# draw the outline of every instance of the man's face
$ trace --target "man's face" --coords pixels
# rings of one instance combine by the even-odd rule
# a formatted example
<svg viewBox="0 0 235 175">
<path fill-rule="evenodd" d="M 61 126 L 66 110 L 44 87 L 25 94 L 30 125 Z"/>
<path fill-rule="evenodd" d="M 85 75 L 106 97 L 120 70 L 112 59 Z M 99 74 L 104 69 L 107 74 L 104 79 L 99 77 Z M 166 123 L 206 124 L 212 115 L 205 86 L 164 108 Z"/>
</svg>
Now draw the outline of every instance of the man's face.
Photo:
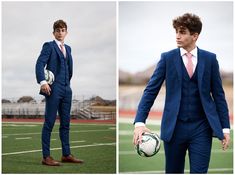
<svg viewBox="0 0 235 175">
<path fill-rule="evenodd" d="M 67 32 L 66 28 L 56 28 L 54 32 L 53 33 L 53 34 L 58 41 L 64 42 L 64 39 L 67 34 Z"/>
<path fill-rule="evenodd" d="M 180 27 L 176 29 L 176 37 L 177 47 L 181 47 L 185 49 L 190 48 L 195 46 L 196 41 L 198 37 L 198 35 L 199 34 L 195 33 L 191 35 L 188 29 L 186 28 Z"/>
</svg>

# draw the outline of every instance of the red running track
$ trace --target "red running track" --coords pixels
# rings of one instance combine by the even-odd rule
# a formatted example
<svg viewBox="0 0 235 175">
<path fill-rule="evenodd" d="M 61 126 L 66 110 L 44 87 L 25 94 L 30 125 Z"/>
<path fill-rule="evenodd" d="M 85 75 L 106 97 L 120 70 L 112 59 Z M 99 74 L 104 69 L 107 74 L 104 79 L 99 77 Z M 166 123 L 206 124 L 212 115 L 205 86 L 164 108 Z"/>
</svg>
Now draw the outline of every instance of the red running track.
<svg viewBox="0 0 235 175">
<path fill-rule="evenodd" d="M 77 119 L 71 119 L 71 123 L 89 123 L 104 124 L 116 124 L 116 120 L 93 120 Z M 43 117 L 42 119 L 25 119 L 16 118 L 12 119 L 2 119 L 2 122 L 44 122 L 44 121 Z M 59 119 L 57 119 L 56 122 L 59 122 Z"/>
</svg>

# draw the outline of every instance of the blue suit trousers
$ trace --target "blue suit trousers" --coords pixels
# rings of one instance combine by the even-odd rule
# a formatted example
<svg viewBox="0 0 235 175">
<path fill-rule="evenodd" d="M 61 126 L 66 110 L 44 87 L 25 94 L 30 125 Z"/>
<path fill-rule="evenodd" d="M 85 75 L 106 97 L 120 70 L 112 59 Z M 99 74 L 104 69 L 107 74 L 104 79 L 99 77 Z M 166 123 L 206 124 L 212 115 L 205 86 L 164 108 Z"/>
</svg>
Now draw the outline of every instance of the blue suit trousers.
<svg viewBox="0 0 235 175">
<path fill-rule="evenodd" d="M 59 132 L 60 138 L 62 145 L 62 152 L 63 156 L 71 155 L 70 150 L 69 140 L 70 118 L 71 103 L 72 95 L 72 91 L 69 85 L 62 85 L 56 82 L 54 82 L 51 87 L 51 94 L 50 96 L 46 96 L 46 106 L 45 119 L 44 124 L 42 130 L 42 150 L 43 156 L 44 158 L 50 155 L 50 143 L 51 133 L 53 129 L 57 114 L 57 110 L 60 117 L 60 125 Z"/>
<path fill-rule="evenodd" d="M 165 155 L 166 161 L 166 168 L 165 166 L 166 173 L 184 173 L 185 159 L 187 149 L 188 150 L 190 166 L 190 173 L 207 173 L 209 165 L 211 151 L 212 139 L 212 131 L 207 120 L 206 119 L 202 119 L 197 121 L 183 121 L 177 120 L 177 121 L 173 136 L 170 142 L 164 142 Z"/>
</svg>

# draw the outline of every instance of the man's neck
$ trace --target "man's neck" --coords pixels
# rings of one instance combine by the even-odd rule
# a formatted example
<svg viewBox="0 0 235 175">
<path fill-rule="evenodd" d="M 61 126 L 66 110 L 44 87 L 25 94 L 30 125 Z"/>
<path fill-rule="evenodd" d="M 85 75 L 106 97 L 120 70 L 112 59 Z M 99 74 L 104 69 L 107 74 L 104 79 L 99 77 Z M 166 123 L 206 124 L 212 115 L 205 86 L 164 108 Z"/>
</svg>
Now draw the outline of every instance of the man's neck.
<svg viewBox="0 0 235 175">
<path fill-rule="evenodd" d="M 60 42 L 58 43 L 64 44 L 64 41 L 57 40 L 55 37 L 55 41 Z"/>
<path fill-rule="evenodd" d="M 184 49 L 188 52 L 190 52 L 197 47 L 196 46 L 194 43 L 194 45 L 188 46 L 187 47 L 183 47 L 183 49 Z"/>
</svg>

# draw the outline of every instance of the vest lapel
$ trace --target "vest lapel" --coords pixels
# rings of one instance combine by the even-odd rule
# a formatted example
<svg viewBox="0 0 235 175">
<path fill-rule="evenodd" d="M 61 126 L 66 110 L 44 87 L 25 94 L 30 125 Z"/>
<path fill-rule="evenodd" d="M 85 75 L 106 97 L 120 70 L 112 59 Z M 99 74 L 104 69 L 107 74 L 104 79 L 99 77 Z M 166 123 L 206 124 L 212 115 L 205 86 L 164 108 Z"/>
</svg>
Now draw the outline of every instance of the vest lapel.
<svg viewBox="0 0 235 175">
<path fill-rule="evenodd" d="M 198 65 L 197 69 L 198 73 L 197 71 L 198 77 L 199 90 L 201 89 L 202 83 L 202 78 L 204 73 L 205 67 L 205 57 L 204 59 L 200 49 L 198 47 L 198 61 L 197 65 L 198 63 L 197 67 Z"/>
</svg>

